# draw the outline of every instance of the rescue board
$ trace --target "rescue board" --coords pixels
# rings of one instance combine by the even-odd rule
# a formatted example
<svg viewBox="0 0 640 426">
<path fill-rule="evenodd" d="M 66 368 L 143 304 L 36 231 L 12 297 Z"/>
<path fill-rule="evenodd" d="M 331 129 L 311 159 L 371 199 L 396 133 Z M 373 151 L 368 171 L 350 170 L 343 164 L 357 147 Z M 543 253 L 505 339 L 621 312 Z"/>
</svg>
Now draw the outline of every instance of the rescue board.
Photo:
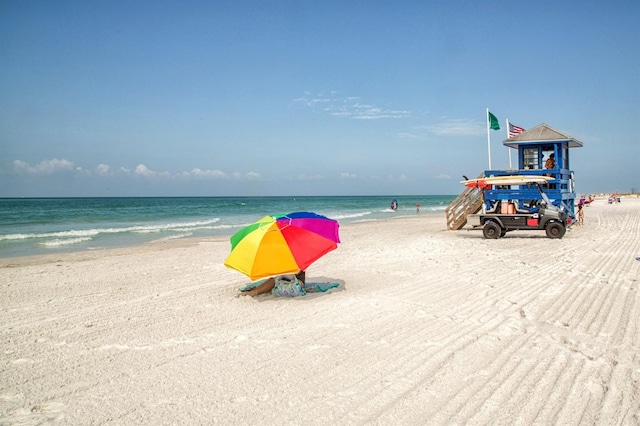
<svg viewBox="0 0 640 426">
<path fill-rule="evenodd" d="M 486 177 L 460 181 L 460 183 L 471 188 L 486 188 L 492 185 L 518 185 L 532 183 L 537 183 L 541 184 L 553 179 L 553 177 L 537 175 L 508 175 L 504 176 Z"/>
</svg>

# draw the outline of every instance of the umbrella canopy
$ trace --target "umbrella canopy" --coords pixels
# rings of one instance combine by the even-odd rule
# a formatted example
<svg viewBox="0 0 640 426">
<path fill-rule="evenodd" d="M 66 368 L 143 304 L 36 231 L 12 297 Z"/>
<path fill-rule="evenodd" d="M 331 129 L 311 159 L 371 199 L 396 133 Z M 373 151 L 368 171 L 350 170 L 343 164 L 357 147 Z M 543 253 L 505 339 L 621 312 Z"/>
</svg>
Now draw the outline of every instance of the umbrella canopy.
<svg viewBox="0 0 640 426">
<path fill-rule="evenodd" d="M 335 249 L 340 241 L 338 231 L 339 225 L 337 221 L 312 212 L 295 212 L 291 213 L 266 216 L 260 220 L 242 229 L 231 237 L 231 252 L 224 263 L 228 267 L 238 270 L 253 280 L 281 274 L 296 273 L 300 270 L 306 270 L 308 266 L 328 252 Z"/>
</svg>

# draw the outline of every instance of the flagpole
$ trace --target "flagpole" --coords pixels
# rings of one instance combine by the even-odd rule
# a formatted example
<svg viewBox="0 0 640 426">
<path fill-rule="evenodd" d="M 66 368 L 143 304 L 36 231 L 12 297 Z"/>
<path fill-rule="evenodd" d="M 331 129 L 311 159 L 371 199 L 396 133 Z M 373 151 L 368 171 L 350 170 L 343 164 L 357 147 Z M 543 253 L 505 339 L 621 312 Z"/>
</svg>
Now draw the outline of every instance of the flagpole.
<svg viewBox="0 0 640 426">
<path fill-rule="evenodd" d="M 512 170 L 512 164 L 511 151 L 511 147 L 508 146 L 509 162 L 509 169 Z M 506 127 L 507 139 L 509 139 L 509 121 L 507 117 L 506 122 Z"/>
<path fill-rule="evenodd" d="M 491 157 L 490 138 L 490 125 L 489 114 L 489 110 L 487 107 L 486 112 L 487 134 L 488 140 L 488 156 L 489 170 L 493 169 L 492 168 L 491 163 Z"/>
</svg>

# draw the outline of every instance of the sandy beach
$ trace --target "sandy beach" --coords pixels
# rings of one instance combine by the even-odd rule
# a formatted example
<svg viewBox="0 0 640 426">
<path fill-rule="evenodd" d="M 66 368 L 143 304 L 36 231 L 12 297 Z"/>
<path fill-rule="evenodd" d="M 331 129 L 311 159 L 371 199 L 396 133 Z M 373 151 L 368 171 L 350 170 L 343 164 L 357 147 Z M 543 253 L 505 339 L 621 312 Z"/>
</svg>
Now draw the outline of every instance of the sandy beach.
<svg viewBox="0 0 640 426">
<path fill-rule="evenodd" d="M 307 282 L 339 281 L 339 288 L 298 298 L 238 297 L 238 288 L 250 282 L 245 276 L 222 265 L 229 250 L 228 238 L 176 240 L 128 248 L 0 260 L 0 425 L 73 424 L 243 424 L 358 425 L 487 424 L 640 425 L 640 260 L 640 199 L 627 197 L 612 206 L 600 198 L 585 209 L 585 226 L 573 226 L 562 240 L 547 239 L 544 232 L 513 232 L 498 240 L 485 240 L 480 231 L 447 231 L 444 215 L 426 215 L 341 226 L 342 245 L 307 269 Z"/>
</svg>

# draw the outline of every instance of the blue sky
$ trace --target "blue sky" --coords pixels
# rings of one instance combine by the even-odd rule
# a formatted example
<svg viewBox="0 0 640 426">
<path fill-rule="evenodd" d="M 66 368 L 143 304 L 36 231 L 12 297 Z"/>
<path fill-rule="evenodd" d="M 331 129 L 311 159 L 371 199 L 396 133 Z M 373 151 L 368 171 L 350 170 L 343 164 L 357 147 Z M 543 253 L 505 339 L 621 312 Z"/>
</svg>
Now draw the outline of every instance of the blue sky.
<svg viewBox="0 0 640 426">
<path fill-rule="evenodd" d="M 635 126 L 640 120 L 640 3 L 636 1 L 372 1 L 6 1 L 0 2 L 0 196 L 363 195 L 459 194 L 462 175 L 475 176 L 487 168 L 486 107 L 499 118 L 502 130 L 491 132 L 492 167 L 508 168 L 508 150 L 503 146 L 505 119 L 528 129 L 543 122 L 582 141 L 585 147 L 570 150 L 578 193 L 640 190 L 640 147 Z"/>
</svg>

